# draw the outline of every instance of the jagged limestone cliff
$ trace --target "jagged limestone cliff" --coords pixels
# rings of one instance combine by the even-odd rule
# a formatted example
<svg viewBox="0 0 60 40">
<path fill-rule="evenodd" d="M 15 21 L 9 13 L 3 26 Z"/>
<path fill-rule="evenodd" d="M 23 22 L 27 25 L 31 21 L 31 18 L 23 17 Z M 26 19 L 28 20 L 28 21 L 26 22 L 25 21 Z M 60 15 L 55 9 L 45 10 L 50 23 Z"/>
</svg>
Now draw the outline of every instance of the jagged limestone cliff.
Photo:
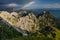
<svg viewBox="0 0 60 40">
<path fill-rule="evenodd" d="M 24 30 L 31 31 L 29 32 L 34 32 L 39 29 L 39 26 L 38 21 L 36 17 L 33 13 L 29 13 L 27 16 L 23 17 L 20 18 L 20 20 L 17 25 L 19 25 L 17 26 Z"/>
<path fill-rule="evenodd" d="M 21 28 L 19 29 L 25 30 L 29 32 L 36 32 L 36 30 L 39 30 L 39 26 L 38 28 L 39 24 L 38 21 L 36 17 L 33 13 L 29 13 L 29 14 L 23 17 L 20 17 L 20 15 L 17 15 L 19 14 L 15 12 L 9 13 L 5 11 L 3 11 L 0 13 L 0 17 L 4 19 L 6 21 L 11 25 L 14 27 Z"/>
</svg>

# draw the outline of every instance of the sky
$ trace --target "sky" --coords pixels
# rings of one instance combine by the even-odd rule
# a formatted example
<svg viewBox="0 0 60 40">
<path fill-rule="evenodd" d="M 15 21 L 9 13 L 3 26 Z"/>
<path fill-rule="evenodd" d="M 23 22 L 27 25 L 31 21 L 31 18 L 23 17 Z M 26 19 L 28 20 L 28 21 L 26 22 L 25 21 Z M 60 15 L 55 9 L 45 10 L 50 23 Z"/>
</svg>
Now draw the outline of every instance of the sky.
<svg viewBox="0 0 60 40">
<path fill-rule="evenodd" d="M 60 8 L 60 0 L 0 0 L 0 9 L 3 8 L 10 8 L 23 9 L 33 9 L 46 8 Z"/>
</svg>

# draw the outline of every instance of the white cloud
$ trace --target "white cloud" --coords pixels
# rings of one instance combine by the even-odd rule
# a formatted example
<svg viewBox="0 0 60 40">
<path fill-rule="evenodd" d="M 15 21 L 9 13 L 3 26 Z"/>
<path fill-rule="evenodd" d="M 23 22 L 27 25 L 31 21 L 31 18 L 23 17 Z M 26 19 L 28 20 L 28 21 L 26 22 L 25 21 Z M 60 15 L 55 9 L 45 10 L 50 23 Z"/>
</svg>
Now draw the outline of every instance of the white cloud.
<svg viewBox="0 0 60 40">
<path fill-rule="evenodd" d="M 30 2 L 22 7 L 22 9 L 23 9 L 30 7 L 33 3 L 34 5 L 35 1 L 31 1 L 33 2 Z"/>
<path fill-rule="evenodd" d="M 13 3 L 9 4 L 7 4 L 4 6 L 11 7 L 16 7 L 20 5 Z"/>
</svg>

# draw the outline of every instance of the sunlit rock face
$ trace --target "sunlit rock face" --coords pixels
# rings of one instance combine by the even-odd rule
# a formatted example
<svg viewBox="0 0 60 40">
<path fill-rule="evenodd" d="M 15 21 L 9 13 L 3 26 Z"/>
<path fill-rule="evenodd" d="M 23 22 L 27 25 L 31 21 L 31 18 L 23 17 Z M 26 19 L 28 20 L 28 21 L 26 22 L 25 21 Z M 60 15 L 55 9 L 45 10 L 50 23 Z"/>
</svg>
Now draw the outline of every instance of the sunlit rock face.
<svg viewBox="0 0 60 40">
<path fill-rule="evenodd" d="M 18 22 L 17 26 L 24 30 L 26 30 L 30 32 L 34 32 L 39 29 L 38 24 L 39 26 L 38 21 L 36 17 L 33 13 L 29 13 L 27 16 L 23 17 L 21 17 L 19 22 Z"/>
<path fill-rule="evenodd" d="M 19 17 L 20 15 L 18 15 L 18 13 L 15 12 L 9 13 L 9 12 L 5 12 L 5 11 L 3 11 L 0 13 L 0 17 L 3 18 L 4 20 L 7 21 L 9 24 L 12 25 L 13 27 L 16 27 L 20 29 L 28 31 L 28 32 L 36 32 L 37 30 L 39 30 L 39 23 L 38 23 L 38 20 L 36 17 L 33 13 L 29 13 L 28 15 L 22 17 Z M 26 12 L 24 12 L 26 14 Z M 21 13 L 22 14 L 22 13 Z M 18 18 L 19 17 L 19 18 Z"/>
<path fill-rule="evenodd" d="M 10 24 L 14 26 L 16 26 L 17 23 L 18 22 L 18 18 L 14 15 L 14 16 L 12 14 L 14 14 L 14 13 L 11 14 L 11 13 L 5 11 L 3 11 L 0 13 L 0 17 L 3 18 L 3 20 L 7 21 Z M 15 14 L 17 14 L 15 13 Z M 14 16 L 15 16 L 15 17 Z"/>
<path fill-rule="evenodd" d="M 16 12 L 12 12 L 11 15 L 15 17 L 18 17 L 18 13 Z"/>
</svg>

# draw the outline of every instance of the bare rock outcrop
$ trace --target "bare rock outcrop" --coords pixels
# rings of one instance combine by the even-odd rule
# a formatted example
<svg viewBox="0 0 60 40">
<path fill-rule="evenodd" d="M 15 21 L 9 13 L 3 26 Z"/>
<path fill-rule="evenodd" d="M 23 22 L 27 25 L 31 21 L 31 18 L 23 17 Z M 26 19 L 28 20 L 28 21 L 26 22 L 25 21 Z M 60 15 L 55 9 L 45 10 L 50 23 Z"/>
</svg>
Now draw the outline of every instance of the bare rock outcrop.
<svg viewBox="0 0 60 40">
<path fill-rule="evenodd" d="M 29 14 L 23 17 L 19 17 L 20 15 L 19 16 L 17 12 L 8 13 L 10 12 L 2 11 L 0 14 L 1 19 L 2 18 L 6 21 L 11 25 L 14 27 L 21 28 L 19 29 L 25 30 L 29 32 L 37 32 L 35 31 L 39 30 L 39 25 L 38 20 L 34 14 L 33 13 L 29 13 Z"/>
</svg>

